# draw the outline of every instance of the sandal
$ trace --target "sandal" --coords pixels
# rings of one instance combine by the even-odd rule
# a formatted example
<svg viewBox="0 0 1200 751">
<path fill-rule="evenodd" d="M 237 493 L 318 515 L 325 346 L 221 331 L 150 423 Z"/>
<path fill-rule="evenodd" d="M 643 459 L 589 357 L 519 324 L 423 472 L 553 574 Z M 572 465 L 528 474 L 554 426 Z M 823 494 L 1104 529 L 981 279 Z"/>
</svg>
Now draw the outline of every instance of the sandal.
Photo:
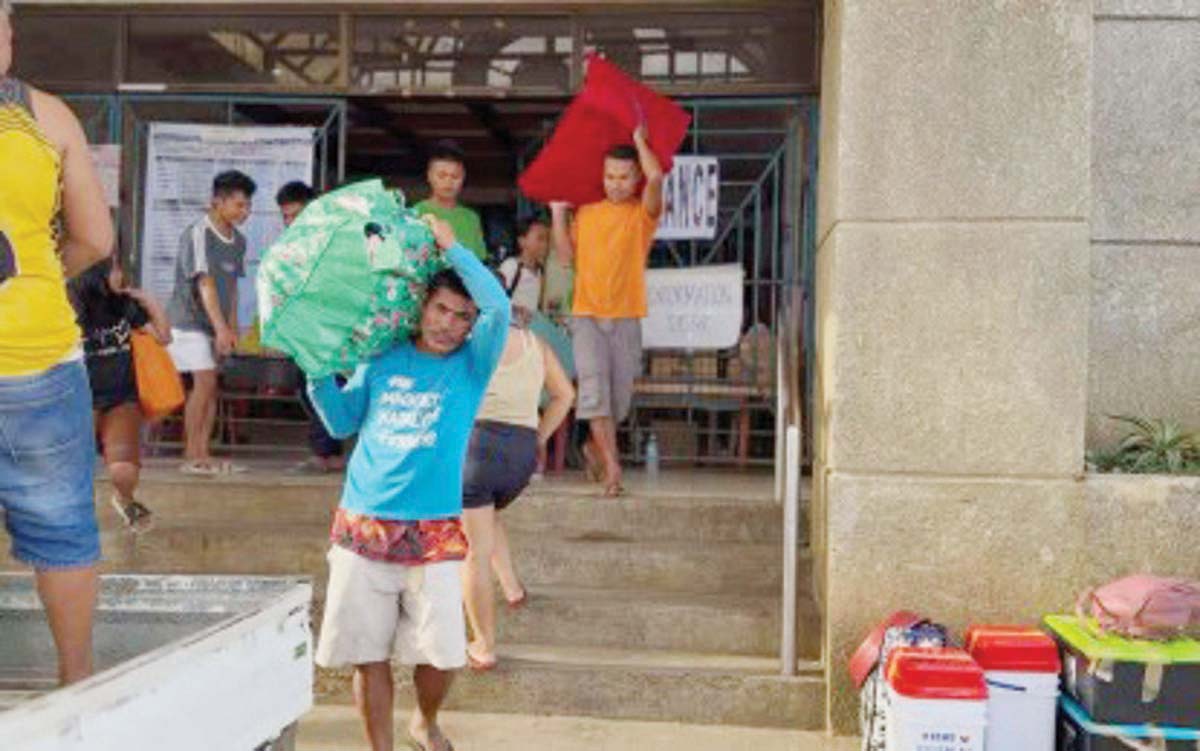
<svg viewBox="0 0 1200 751">
<path fill-rule="evenodd" d="M 118 495 L 113 495 L 110 500 L 111 504 L 120 516 L 128 529 L 135 534 L 142 534 L 153 527 L 153 516 L 151 511 L 138 501 L 132 500 L 125 504 Z"/>
<path fill-rule="evenodd" d="M 595 455 L 594 451 L 589 444 L 585 443 L 581 450 L 584 460 L 584 471 L 588 480 L 599 483 L 603 481 L 606 474 L 602 463 Z"/>
<path fill-rule="evenodd" d="M 226 460 L 221 462 L 216 466 L 220 474 L 240 474 L 248 472 L 248 467 Z"/>
<path fill-rule="evenodd" d="M 615 499 L 624 495 L 626 491 L 624 487 L 618 481 L 605 486 L 602 497 Z"/>
</svg>

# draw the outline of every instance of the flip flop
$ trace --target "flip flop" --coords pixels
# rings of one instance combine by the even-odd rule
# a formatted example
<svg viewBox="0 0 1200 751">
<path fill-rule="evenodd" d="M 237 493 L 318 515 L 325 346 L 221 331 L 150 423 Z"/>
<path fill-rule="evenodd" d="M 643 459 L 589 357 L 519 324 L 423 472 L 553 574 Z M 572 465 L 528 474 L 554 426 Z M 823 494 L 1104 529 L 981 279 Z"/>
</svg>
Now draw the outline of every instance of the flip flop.
<svg viewBox="0 0 1200 751">
<path fill-rule="evenodd" d="M 454 751 L 454 746 L 439 729 L 435 729 L 431 734 L 431 745 L 427 746 L 419 741 L 409 732 L 407 740 L 407 745 L 415 751 Z"/>
<path fill-rule="evenodd" d="M 605 486 L 602 497 L 615 499 L 624 495 L 626 491 L 624 487 L 619 483 L 612 483 Z"/>
<path fill-rule="evenodd" d="M 497 667 L 498 660 L 494 659 L 490 661 L 479 660 L 468 651 L 466 656 L 469 669 L 480 673 L 492 671 Z"/>
<path fill-rule="evenodd" d="M 140 534 L 150 530 L 153 525 L 153 516 L 151 511 L 135 499 L 125 504 L 117 495 L 113 495 L 109 501 L 120 516 L 129 530 L 135 534 Z"/>
<path fill-rule="evenodd" d="M 311 458 L 285 469 L 284 473 L 290 475 L 322 475 L 330 473 L 332 470 L 319 464 Z"/>
<path fill-rule="evenodd" d="M 206 462 L 196 461 L 187 461 L 180 466 L 179 471 L 184 474 L 199 476 L 207 476 L 211 477 L 220 474 L 221 471 L 219 467 Z"/>
<path fill-rule="evenodd" d="M 526 606 L 528 598 L 528 593 L 526 589 L 523 588 L 520 596 L 514 599 L 506 599 L 508 609 L 511 611 L 516 611 Z"/>
</svg>

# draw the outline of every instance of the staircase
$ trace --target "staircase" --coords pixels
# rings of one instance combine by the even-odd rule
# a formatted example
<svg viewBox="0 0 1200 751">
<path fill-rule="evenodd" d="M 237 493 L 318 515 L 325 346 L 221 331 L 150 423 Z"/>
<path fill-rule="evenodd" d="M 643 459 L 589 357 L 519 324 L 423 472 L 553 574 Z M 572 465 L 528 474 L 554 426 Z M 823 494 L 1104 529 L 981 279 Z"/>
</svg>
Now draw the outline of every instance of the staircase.
<svg viewBox="0 0 1200 751">
<path fill-rule="evenodd" d="M 506 513 L 518 571 L 530 593 L 529 606 L 513 614 L 499 607 L 500 667 L 484 675 L 463 671 L 452 692 L 447 708 L 469 711 L 586 716 L 803 729 L 824 729 L 824 681 L 819 666 L 819 620 L 811 592 L 802 592 L 799 620 L 799 654 L 810 666 L 795 677 L 781 677 L 778 662 L 781 574 L 781 512 L 771 499 L 772 479 L 768 474 L 745 475 L 680 470 L 663 473 L 655 482 L 632 476 L 629 497 L 607 501 L 579 480 L 552 479 L 534 487 Z M 107 572 L 304 574 L 316 584 L 315 621 L 318 625 L 324 595 L 328 524 L 340 490 L 340 478 L 297 478 L 265 470 L 234 478 L 185 478 L 168 469 L 148 470 L 141 498 L 156 512 L 156 529 L 141 538 L 126 534 L 107 505 L 108 487 L 97 488 Z M 351 702 L 349 672 L 317 670 L 318 701 Z M 810 563 L 802 554 L 800 582 L 808 583 Z"/>
</svg>

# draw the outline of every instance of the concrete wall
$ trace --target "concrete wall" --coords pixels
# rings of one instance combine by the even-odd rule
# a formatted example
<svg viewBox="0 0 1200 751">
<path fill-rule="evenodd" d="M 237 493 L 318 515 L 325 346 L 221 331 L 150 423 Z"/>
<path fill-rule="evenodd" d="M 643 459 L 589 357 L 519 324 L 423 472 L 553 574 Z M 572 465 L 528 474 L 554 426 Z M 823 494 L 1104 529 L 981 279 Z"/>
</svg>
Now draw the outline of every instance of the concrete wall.
<svg viewBox="0 0 1200 751">
<path fill-rule="evenodd" d="M 1089 367 L 1088 445 L 1108 445 L 1120 430 L 1104 416 L 1125 413 L 1173 419 L 1200 431 L 1200 268 L 1200 3 L 1196 0 L 1097 0 L 1095 7 L 1092 143 L 1093 188 L 1091 349 Z"/>
<path fill-rule="evenodd" d="M 853 732 L 856 699 L 845 670 L 846 657 L 869 627 L 896 607 L 916 608 L 959 629 L 972 620 L 1034 621 L 1044 613 L 1069 609 L 1080 588 L 1137 570 L 1200 576 L 1193 542 L 1200 531 L 1200 478 L 1083 476 L 1082 448 L 1109 437 L 1099 418 L 1110 411 L 1172 417 L 1200 428 L 1200 84 L 1200 4 L 1194 0 L 1057 0 L 1027 4 L 992 0 L 827 0 L 822 90 L 822 139 L 817 272 L 817 354 L 813 540 L 824 615 L 830 722 L 835 731 Z"/>
<path fill-rule="evenodd" d="M 1090 276 L 1090 80 L 1092 5 L 1086 0 L 1049 0 L 1037 3 L 966 0 L 827 0 L 822 91 L 822 137 L 817 276 L 816 458 L 813 518 L 824 616 L 830 719 L 835 730 L 852 731 L 857 700 L 845 671 L 846 658 L 866 630 L 890 610 L 911 606 L 958 625 L 970 617 L 1027 619 L 1065 606 L 1077 586 L 1082 548 L 1069 537 L 1086 522 L 1082 470 L 1086 409 Z"/>
<path fill-rule="evenodd" d="M 1103 581 L 1138 571 L 1185 576 L 1200 580 L 1200 556 L 1196 555 L 1196 541 L 1200 532 L 1200 477 L 1154 476 L 1089 475 L 1085 483 L 1085 506 L 1083 510 L 1084 580 Z"/>
</svg>

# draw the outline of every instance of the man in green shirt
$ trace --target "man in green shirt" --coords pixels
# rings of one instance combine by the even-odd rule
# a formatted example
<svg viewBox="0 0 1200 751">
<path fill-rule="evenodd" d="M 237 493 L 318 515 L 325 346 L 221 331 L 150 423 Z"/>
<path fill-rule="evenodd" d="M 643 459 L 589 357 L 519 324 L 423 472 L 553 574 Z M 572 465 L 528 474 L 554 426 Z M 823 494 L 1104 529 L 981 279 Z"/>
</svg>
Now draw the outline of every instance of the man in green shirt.
<svg viewBox="0 0 1200 751">
<path fill-rule="evenodd" d="M 483 262 L 489 258 L 479 213 L 457 202 L 465 179 L 464 153 L 454 141 L 445 140 L 435 143 L 429 154 L 427 170 L 427 180 L 431 190 L 430 197 L 417 203 L 414 208 L 421 215 L 430 214 L 450 224 L 458 241 L 472 252 Z"/>
</svg>

